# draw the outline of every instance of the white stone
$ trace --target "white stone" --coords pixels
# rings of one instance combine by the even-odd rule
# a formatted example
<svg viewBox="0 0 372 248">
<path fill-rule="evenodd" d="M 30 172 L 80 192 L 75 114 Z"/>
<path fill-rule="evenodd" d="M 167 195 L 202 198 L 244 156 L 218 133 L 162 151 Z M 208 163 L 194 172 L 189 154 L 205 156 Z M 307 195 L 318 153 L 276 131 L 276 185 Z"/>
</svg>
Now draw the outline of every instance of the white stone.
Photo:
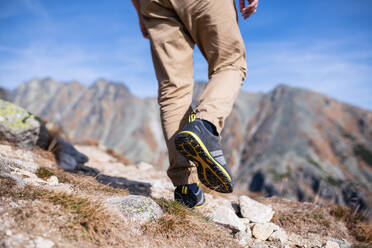
<svg viewBox="0 0 372 248">
<path fill-rule="evenodd" d="M 74 190 L 73 190 L 72 186 L 67 184 L 61 183 L 60 184 L 54 185 L 49 185 L 43 186 L 47 189 L 58 193 L 64 193 L 69 195 L 73 193 Z"/>
<path fill-rule="evenodd" d="M 38 248 L 51 248 L 55 245 L 54 244 L 51 240 L 45 239 L 41 237 L 39 237 L 34 240 L 35 244 L 35 247 Z"/>
<path fill-rule="evenodd" d="M 241 218 L 241 220 L 246 227 L 246 232 L 251 238 L 252 236 L 251 228 L 250 226 L 250 222 L 249 220 L 245 218 Z"/>
<path fill-rule="evenodd" d="M 276 225 L 272 225 L 272 223 L 258 223 L 253 226 L 252 233 L 254 237 L 263 241 L 267 240 L 273 232 L 275 228 Z"/>
<path fill-rule="evenodd" d="M 49 185 L 58 185 L 59 182 L 57 177 L 55 176 L 51 176 L 47 181 Z"/>
<path fill-rule="evenodd" d="M 150 164 L 145 162 L 141 162 L 137 165 L 138 169 L 143 170 L 148 170 L 153 168 L 154 167 Z"/>
<path fill-rule="evenodd" d="M 11 236 L 12 235 L 12 231 L 10 230 L 6 230 L 6 235 Z"/>
<path fill-rule="evenodd" d="M 269 207 L 252 199 L 244 195 L 239 197 L 239 202 L 242 215 L 244 217 L 248 219 L 252 222 L 259 223 L 268 223 L 274 215 L 274 211 Z"/>
<path fill-rule="evenodd" d="M 252 242 L 253 242 L 251 234 L 250 229 L 246 229 L 249 230 L 249 233 L 244 231 L 239 231 L 239 232 L 235 234 L 235 238 L 238 239 L 240 245 L 244 247 L 251 246 Z"/>
<path fill-rule="evenodd" d="M 262 241 L 260 240 L 254 240 L 253 244 L 249 247 L 256 248 L 272 248 L 270 247 Z"/>
<path fill-rule="evenodd" d="M 220 206 L 218 207 L 217 207 L 213 213 L 212 212 L 211 219 L 216 223 L 222 225 L 234 231 L 245 231 L 246 227 L 240 219 L 235 213 L 232 208 L 231 208 L 224 206 Z"/>
<path fill-rule="evenodd" d="M 18 204 L 14 202 L 10 202 L 10 207 L 13 208 L 17 208 L 20 206 Z"/>
<path fill-rule="evenodd" d="M 330 240 L 326 242 L 325 248 L 340 248 L 338 243 L 333 241 L 330 241 Z"/>
<path fill-rule="evenodd" d="M 280 241 L 282 245 L 288 241 L 288 237 L 286 233 L 283 229 L 279 229 L 279 230 L 274 231 L 269 238 L 270 241 Z"/>
</svg>

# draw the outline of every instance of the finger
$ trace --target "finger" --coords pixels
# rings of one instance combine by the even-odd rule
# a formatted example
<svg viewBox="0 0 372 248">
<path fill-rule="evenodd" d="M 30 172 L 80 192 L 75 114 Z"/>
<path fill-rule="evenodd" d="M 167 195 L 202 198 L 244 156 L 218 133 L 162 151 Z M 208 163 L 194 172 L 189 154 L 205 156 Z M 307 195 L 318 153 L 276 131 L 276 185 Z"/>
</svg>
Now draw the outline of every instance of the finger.
<svg viewBox="0 0 372 248">
<path fill-rule="evenodd" d="M 256 9 L 252 9 L 252 10 L 242 13 L 242 15 L 244 18 L 245 19 L 246 19 L 256 12 Z"/>
<path fill-rule="evenodd" d="M 250 5 L 254 4 L 258 4 L 258 0 L 248 0 L 248 1 Z"/>
<path fill-rule="evenodd" d="M 257 9 L 257 4 L 259 3 L 257 3 L 254 5 L 248 6 L 241 12 L 243 17 L 246 19 L 247 18 L 251 15 L 255 13 Z"/>
<path fill-rule="evenodd" d="M 249 9 L 256 9 L 258 5 L 258 2 L 254 2 L 256 3 L 252 3 L 248 5 L 248 6 L 243 9 L 243 11 L 245 11 Z"/>
<path fill-rule="evenodd" d="M 245 7 L 245 0 L 239 0 L 239 7 L 241 13 Z"/>
<path fill-rule="evenodd" d="M 257 10 L 254 8 L 248 8 L 250 9 L 245 9 L 242 13 L 242 15 L 252 14 Z"/>
<path fill-rule="evenodd" d="M 248 12 L 244 14 L 243 13 L 243 17 L 245 17 L 245 19 L 246 19 L 255 13 L 256 13 L 256 10 L 254 10 L 249 12 Z"/>
<path fill-rule="evenodd" d="M 253 1 L 249 1 L 249 5 L 244 9 L 253 8 L 255 7 L 256 9 L 258 5 L 258 0 L 251 0 Z"/>
</svg>

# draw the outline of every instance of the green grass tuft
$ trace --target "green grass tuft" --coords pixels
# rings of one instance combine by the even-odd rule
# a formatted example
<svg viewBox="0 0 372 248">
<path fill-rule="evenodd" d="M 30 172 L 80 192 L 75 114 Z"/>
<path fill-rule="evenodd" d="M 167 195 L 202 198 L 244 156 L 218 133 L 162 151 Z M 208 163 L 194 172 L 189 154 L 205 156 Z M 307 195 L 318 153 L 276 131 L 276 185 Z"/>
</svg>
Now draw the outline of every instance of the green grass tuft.
<svg viewBox="0 0 372 248">
<path fill-rule="evenodd" d="M 40 178 L 45 180 L 49 178 L 54 175 L 54 173 L 44 168 L 39 168 L 36 172 L 35 174 Z"/>
<path fill-rule="evenodd" d="M 167 200 L 163 198 L 162 198 L 160 199 L 155 200 L 158 205 L 163 209 L 163 211 L 169 214 L 177 216 L 183 217 L 187 214 L 192 212 L 188 209 L 182 204 L 180 202 Z"/>
</svg>

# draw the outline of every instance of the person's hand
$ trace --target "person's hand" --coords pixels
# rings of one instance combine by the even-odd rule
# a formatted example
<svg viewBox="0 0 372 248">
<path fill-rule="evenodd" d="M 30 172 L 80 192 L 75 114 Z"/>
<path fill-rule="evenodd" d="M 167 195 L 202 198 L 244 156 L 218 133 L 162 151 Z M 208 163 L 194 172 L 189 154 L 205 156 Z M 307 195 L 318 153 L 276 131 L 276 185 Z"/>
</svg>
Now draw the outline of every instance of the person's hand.
<svg viewBox="0 0 372 248">
<path fill-rule="evenodd" d="M 258 0 L 239 0 L 239 8 L 242 15 L 244 19 L 246 19 L 256 12 L 258 4 Z M 245 6 L 246 2 L 246 1 L 250 4 L 247 6 Z"/>
</svg>

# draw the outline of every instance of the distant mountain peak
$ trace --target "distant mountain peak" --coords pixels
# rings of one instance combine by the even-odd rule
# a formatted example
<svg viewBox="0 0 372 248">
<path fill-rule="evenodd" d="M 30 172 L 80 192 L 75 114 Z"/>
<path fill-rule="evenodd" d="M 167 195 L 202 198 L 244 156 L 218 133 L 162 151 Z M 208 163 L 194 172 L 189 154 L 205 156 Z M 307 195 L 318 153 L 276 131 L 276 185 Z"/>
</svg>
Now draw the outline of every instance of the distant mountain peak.
<svg viewBox="0 0 372 248">
<path fill-rule="evenodd" d="M 305 200 L 309 200 L 319 197 L 347 204 L 351 202 L 345 191 L 346 181 L 358 182 L 366 189 L 372 190 L 372 169 L 370 157 L 372 153 L 372 112 L 348 105 L 313 91 L 281 84 L 268 93 L 252 94 L 241 91 L 231 113 L 226 122 L 222 140 L 226 158 L 237 176 L 237 186 L 244 190 L 252 188 L 267 195 L 277 195 Z M 124 84 L 100 79 L 90 86 L 59 83 L 52 79 L 48 78 L 43 80 L 38 79 L 33 81 L 34 87 L 21 86 L 15 92 L 14 102 L 43 118 L 60 124 L 70 137 L 81 140 L 94 139 L 104 146 L 122 153 L 133 161 L 145 161 L 166 166 L 166 151 L 161 129 L 158 106 L 155 99 L 143 99 L 133 96 Z M 206 83 L 195 82 L 193 102 L 195 104 Z M 359 199 L 365 199 L 358 194 Z"/>
</svg>

